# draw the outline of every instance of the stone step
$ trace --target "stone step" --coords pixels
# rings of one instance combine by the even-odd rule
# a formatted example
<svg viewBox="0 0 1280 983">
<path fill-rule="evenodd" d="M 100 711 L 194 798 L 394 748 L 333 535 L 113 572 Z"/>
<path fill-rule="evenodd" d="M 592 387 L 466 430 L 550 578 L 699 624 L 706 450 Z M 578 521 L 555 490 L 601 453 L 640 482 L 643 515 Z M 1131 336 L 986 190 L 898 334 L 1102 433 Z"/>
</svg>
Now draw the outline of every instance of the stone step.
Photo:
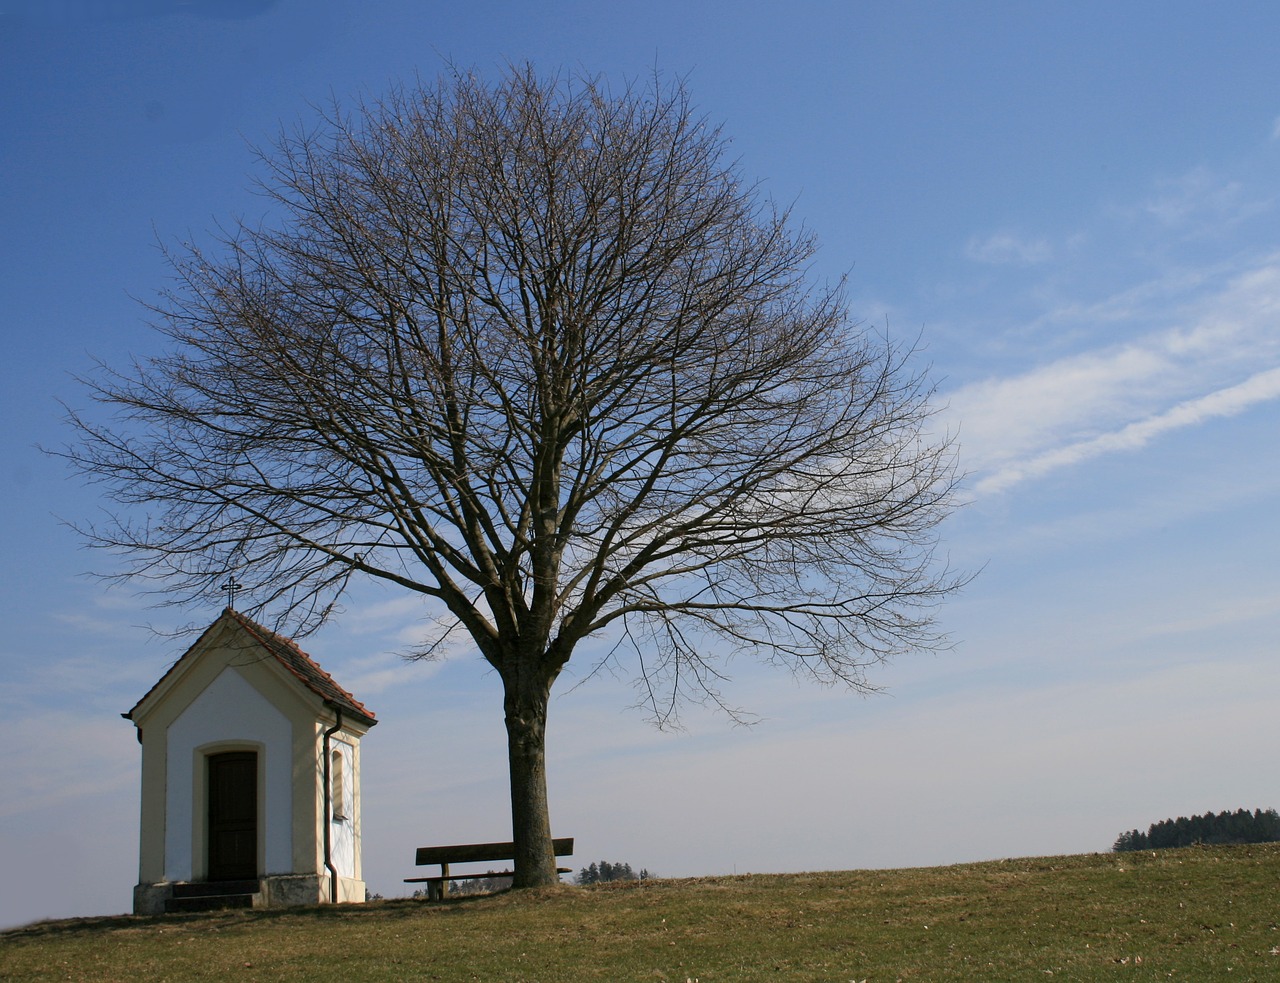
<svg viewBox="0 0 1280 983">
<path fill-rule="evenodd" d="M 255 880 L 179 883 L 172 886 L 172 895 L 165 902 L 165 912 L 192 912 L 239 908 L 252 908 L 260 890 L 260 882 Z"/>
<path fill-rule="evenodd" d="M 257 893 L 260 889 L 260 882 L 255 879 L 181 883 L 175 883 L 172 887 L 172 897 L 177 898 L 192 898 Z"/>
<path fill-rule="evenodd" d="M 218 895 L 187 897 L 171 897 L 165 901 L 165 913 L 212 911 L 229 909 L 253 908 L 254 894 L 222 894 Z"/>
</svg>

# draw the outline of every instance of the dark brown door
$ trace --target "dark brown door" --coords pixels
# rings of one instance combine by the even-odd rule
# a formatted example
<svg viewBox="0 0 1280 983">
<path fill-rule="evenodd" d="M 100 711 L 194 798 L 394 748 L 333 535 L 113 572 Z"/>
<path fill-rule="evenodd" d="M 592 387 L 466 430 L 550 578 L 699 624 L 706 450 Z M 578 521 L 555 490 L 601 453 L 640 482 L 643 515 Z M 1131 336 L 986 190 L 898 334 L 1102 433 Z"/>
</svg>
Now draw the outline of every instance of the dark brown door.
<svg viewBox="0 0 1280 983">
<path fill-rule="evenodd" d="M 211 755 L 208 759 L 208 881 L 252 879 L 257 877 L 257 753 L 253 751 L 238 751 Z"/>
</svg>

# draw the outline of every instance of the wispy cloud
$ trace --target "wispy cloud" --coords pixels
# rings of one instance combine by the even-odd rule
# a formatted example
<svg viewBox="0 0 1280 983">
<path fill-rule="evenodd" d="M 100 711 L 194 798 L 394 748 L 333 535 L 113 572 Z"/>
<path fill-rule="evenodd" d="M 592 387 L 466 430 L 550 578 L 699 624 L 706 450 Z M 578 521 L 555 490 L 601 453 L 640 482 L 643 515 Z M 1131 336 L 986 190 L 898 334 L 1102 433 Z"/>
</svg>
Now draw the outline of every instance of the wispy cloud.
<svg viewBox="0 0 1280 983">
<path fill-rule="evenodd" d="M 1202 165 L 1174 178 L 1165 179 L 1157 183 L 1153 193 L 1142 205 L 1142 211 L 1168 233 L 1186 237 L 1218 237 L 1230 232 L 1247 220 L 1274 208 L 1274 197 L 1255 193 L 1242 181 L 1221 175 Z"/>
<path fill-rule="evenodd" d="M 66 805 L 104 791 L 126 788 L 137 779 L 136 744 L 129 725 L 117 717 L 87 716 L 80 712 L 43 710 L 39 712 L 8 716 L 15 736 L 6 754 L 0 760 L 0 783 L 8 792 L 0 802 L 0 818 Z"/>
<path fill-rule="evenodd" d="M 1049 241 L 1043 238 L 1026 238 L 1005 230 L 984 236 L 975 236 L 969 239 L 964 248 L 965 257 L 975 262 L 992 265 L 1007 265 L 1030 266 L 1046 262 L 1053 258 L 1054 250 Z"/>
<path fill-rule="evenodd" d="M 1106 454 L 1140 450 L 1164 434 L 1241 413 L 1251 407 L 1280 397 L 1280 254 L 1273 254 L 1228 276 L 1222 271 L 1204 272 L 1130 288 L 1121 298 L 1092 305 L 1113 315 L 1107 338 L 1156 317 L 1171 326 L 1144 333 L 1125 343 L 1102 344 L 1012 376 L 989 378 L 962 388 L 951 396 L 951 409 L 959 419 L 966 464 L 976 475 L 978 493 L 1002 492 L 1023 481 Z M 1088 307 L 1061 315 L 1079 323 Z"/>
<path fill-rule="evenodd" d="M 442 668 L 442 662 L 422 661 L 407 664 L 402 656 L 394 653 L 381 653 L 350 662 L 343 667 L 341 683 L 362 699 L 384 693 L 396 687 L 414 685 L 434 675 Z"/>
<path fill-rule="evenodd" d="M 348 605 L 343 618 L 343 623 L 347 630 L 358 634 L 383 633 L 391 626 L 400 625 L 408 621 L 420 620 L 429 609 L 428 602 L 421 595 L 413 593 L 403 593 L 388 599 L 370 600 L 362 597 Z"/>
<path fill-rule="evenodd" d="M 1258 403 L 1280 398 L 1280 367 L 1258 373 L 1241 383 L 1180 404 L 1167 411 L 1129 424 L 1115 431 L 1054 449 L 1001 469 L 978 482 L 976 488 L 979 494 L 1003 491 L 1026 479 L 1040 476 L 1059 468 L 1078 464 L 1103 454 L 1141 449 L 1162 434 L 1185 427 L 1195 426 L 1216 418 L 1234 416 Z"/>
</svg>

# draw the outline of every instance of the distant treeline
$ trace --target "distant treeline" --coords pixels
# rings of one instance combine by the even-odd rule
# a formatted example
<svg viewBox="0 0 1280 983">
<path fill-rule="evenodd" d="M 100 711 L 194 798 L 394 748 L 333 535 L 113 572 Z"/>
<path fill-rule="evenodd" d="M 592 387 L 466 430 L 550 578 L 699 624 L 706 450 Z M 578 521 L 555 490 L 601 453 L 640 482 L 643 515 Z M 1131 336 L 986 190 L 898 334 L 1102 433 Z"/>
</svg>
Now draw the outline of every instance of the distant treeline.
<svg viewBox="0 0 1280 983">
<path fill-rule="evenodd" d="M 583 868 L 576 874 L 576 882 L 581 885 L 613 881 L 645 880 L 653 876 L 646 868 L 636 873 L 629 863 L 615 863 L 600 861 Z M 477 874 L 469 878 L 456 880 L 449 886 L 448 893 L 453 896 L 465 896 L 506 890 L 512 886 L 512 878 L 509 873 L 490 871 L 484 874 Z M 414 898 L 425 898 L 429 894 L 424 888 L 413 891 Z"/>
<path fill-rule="evenodd" d="M 581 885 L 615 881 L 645 880 L 652 876 L 647 869 L 642 869 L 638 874 L 634 871 L 629 863 L 611 863 L 607 861 L 592 862 L 588 867 L 581 868 L 577 876 L 577 883 Z"/>
<path fill-rule="evenodd" d="M 1165 820 L 1151 825 L 1146 833 L 1134 830 L 1120 834 L 1112 849 L 1117 852 L 1182 847 L 1198 844 L 1241 844 L 1280 841 L 1280 816 L 1275 809 L 1258 809 L 1251 812 L 1244 808 L 1235 811 Z"/>
</svg>

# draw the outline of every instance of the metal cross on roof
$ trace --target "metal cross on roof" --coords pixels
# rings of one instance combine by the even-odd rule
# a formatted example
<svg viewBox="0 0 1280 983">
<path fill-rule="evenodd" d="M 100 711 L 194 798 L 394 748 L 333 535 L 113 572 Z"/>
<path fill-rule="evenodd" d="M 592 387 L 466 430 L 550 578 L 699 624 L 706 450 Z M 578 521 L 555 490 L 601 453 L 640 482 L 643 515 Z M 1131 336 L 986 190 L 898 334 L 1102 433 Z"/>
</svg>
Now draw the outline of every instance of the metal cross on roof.
<svg viewBox="0 0 1280 983">
<path fill-rule="evenodd" d="M 222 586 L 222 590 L 227 593 L 227 604 L 228 608 L 234 609 L 234 599 L 236 594 L 244 588 L 235 578 L 232 574 Z"/>
</svg>

